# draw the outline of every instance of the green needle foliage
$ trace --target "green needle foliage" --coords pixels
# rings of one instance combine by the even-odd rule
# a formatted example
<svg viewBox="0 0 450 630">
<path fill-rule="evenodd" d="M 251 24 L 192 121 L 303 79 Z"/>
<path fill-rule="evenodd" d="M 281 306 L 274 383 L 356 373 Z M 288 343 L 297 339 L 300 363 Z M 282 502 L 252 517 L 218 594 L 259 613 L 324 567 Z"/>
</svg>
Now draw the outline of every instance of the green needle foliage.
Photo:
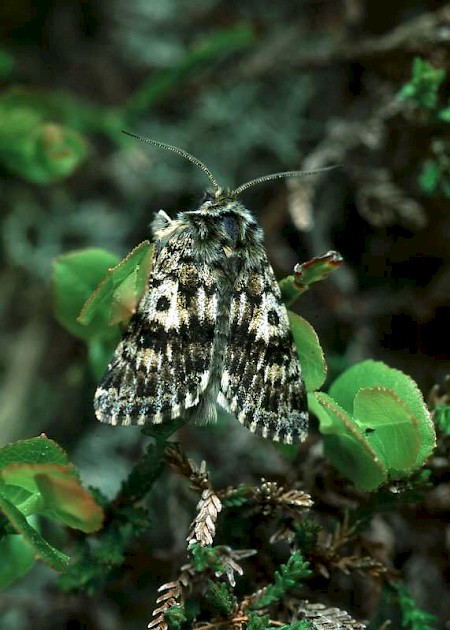
<svg viewBox="0 0 450 630">
<path fill-rule="evenodd" d="M 247 630 L 271 630 L 275 627 L 270 624 L 270 620 L 269 615 L 263 615 L 261 616 L 255 613 L 250 613 L 249 616 L 247 626 Z M 313 630 L 312 624 L 306 620 L 301 620 L 288 625 L 276 626 L 280 630 Z"/>
<path fill-rule="evenodd" d="M 196 571 L 200 573 L 209 570 L 216 572 L 224 572 L 224 565 L 221 556 L 220 550 L 207 546 L 202 546 L 198 544 L 193 544 L 190 549 L 192 557 L 192 564 Z"/>
<path fill-rule="evenodd" d="M 300 552 L 296 552 L 291 555 L 286 564 L 280 566 L 280 570 L 275 572 L 275 580 L 273 584 L 267 586 L 251 605 L 251 609 L 258 610 L 266 608 L 283 599 L 287 591 L 299 587 L 301 582 L 311 575 L 308 562 L 304 560 Z"/>
<path fill-rule="evenodd" d="M 434 415 L 435 421 L 438 427 L 448 436 L 450 436 L 450 405 L 442 404 L 437 405 L 434 411 Z"/>
<path fill-rule="evenodd" d="M 400 605 L 402 620 L 402 630 L 437 630 L 437 621 L 435 616 L 418 607 L 416 601 L 409 593 L 405 585 L 400 583 L 393 584 L 393 587 L 397 594 L 399 607 Z"/>
<path fill-rule="evenodd" d="M 450 101 L 445 102 L 441 96 L 444 91 L 442 87 L 447 80 L 445 68 L 437 68 L 425 59 L 418 57 L 413 60 L 411 80 L 403 85 L 398 95 L 400 100 L 408 101 L 430 118 L 430 124 L 435 133 L 430 134 L 431 140 L 429 150 L 431 156 L 424 161 L 418 180 L 421 190 L 428 195 L 437 195 L 441 192 L 446 198 L 450 198 L 450 144 L 448 140 L 448 126 L 450 119 Z M 443 126 L 443 138 L 438 137 L 437 131 Z"/>
<path fill-rule="evenodd" d="M 165 619 L 172 630 L 180 630 L 183 626 L 187 620 L 184 608 L 180 606 L 174 606 L 166 610 L 165 615 Z"/>
<path fill-rule="evenodd" d="M 260 615 L 256 613 L 250 613 L 248 617 L 248 621 L 247 630 L 266 630 L 269 626 L 269 622 L 270 620 L 269 615 Z"/>
<path fill-rule="evenodd" d="M 212 608 L 219 614 L 226 617 L 231 616 L 233 611 L 237 604 L 237 600 L 231 591 L 228 585 L 224 582 L 216 582 L 209 579 L 208 588 L 205 595 Z"/>
<path fill-rule="evenodd" d="M 179 422 L 174 421 L 164 425 L 164 431 L 154 443 L 150 444 L 139 462 L 124 481 L 118 494 L 114 501 L 109 503 L 103 498 L 105 504 L 106 524 L 95 540 L 81 540 L 78 544 L 71 564 L 66 573 L 60 577 L 60 588 L 66 592 L 83 591 L 92 594 L 108 583 L 115 571 L 122 566 L 126 550 L 131 542 L 146 532 L 149 525 L 147 512 L 141 503 L 163 471 L 164 452 L 168 445 L 166 438 L 179 427 Z"/>
<path fill-rule="evenodd" d="M 412 71 L 412 75 L 410 81 L 403 85 L 398 95 L 401 100 L 414 100 L 418 106 L 426 109 L 433 110 L 438 105 L 439 90 L 445 79 L 446 71 L 442 68 L 437 68 L 423 58 L 417 57 L 413 60 Z"/>
</svg>

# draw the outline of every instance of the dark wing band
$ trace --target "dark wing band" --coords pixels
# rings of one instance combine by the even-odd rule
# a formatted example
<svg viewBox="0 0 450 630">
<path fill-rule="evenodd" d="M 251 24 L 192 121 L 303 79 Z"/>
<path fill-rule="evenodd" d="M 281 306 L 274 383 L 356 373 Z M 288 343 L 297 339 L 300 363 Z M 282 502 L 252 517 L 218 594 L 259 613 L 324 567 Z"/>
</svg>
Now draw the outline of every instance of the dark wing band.
<svg viewBox="0 0 450 630">
<path fill-rule="evenodd" d="M 230 328 L 221 383 L 221 394 L 231 410 L 244 425 L 259 435 L 287 443 L 305 439 L 308 419 L 305 389 L 296 350 L 290 329 L 286 308 L 281 301 L 281 294 L 270 264 L 266 257 L 261 263 L 261 268 L 238 278 L 233 291 L 230 312 Z"/>
<path fill-rule="evenodd" d="M 148 288 L 131 320 L 122 340 L 115 352 L 95 396 L 94 405 L 97 419 L 112 424 L 131 424 L 160 423 L 167 419 L 182 416 L 184 411 L 198 404 L 202 392 L 206 389 L 210 375 L 218 305 L 216 280 L 212 271 L 206 264 L 195 261 L 192 255 L 193 240 L 187 235 L 175 232 L 172 238 L 156 252 Z"/>
</svg>

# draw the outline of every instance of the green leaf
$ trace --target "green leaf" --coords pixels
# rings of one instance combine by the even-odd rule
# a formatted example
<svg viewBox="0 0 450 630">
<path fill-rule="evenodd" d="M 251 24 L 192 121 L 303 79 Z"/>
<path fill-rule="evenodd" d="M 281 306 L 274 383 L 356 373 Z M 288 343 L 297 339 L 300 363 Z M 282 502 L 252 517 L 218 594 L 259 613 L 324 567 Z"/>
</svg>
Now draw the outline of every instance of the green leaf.
<svg viewBox="0 0 450 630">
<path fill-rule="evenodd" d="M 69 557 L 59 551 L 48 543 L 27 521 L 25 517 L 11 502 L 6 499 L 0 490 L 0 511 L 3 513 L 14 528 L 23 538 L 26 543 L 31 549 L 34 555 L 40 558 L 57 571 L 61 572 L 66 570 L 69 564 Z"/>
<path fill-rule="evenodd" d="M 317 416 L 320 424 L 320 430 L 323 435 L 325 455 L 340 473 L 352 480 L 355 485 L 364 490 L 369 491 L 374 490 L 387 479 L 387 470 L 368 441 L 361 432 L 351 416 L 330 396 L 321 392 L 317 392 L 308 396 L 310 410 Z"/>
<path fill-rule="evenodd" d="M 48 438 L 44 434 L 39 437 L 24 440 L 20 440 L 4 446 L 0 448 L 0 474 L 3 469 L 12 464 L 26 463 L 27 464 L 38 464 L 42 463 L 55 464 L 68 464 L 69 460 L 67 455 L 63 449 L 54 441 Z"/>
<path fill-rule="evenodd" d="M 99 249 L 85 249 L 60 256 L 54 261 L 53 272 L 53 284 L 56 314 L 58 322 L 75 336 L 87 340 L 98 335 L 105 335 L 116 338 L 117 344 L 120 338 L 119 330 L 94 323 L 90 326 L 82 325 L 78 323 L 77 319 L 84 304 L 99 283 L 113 266 L 117 264 L 117 256 L 105 250 Z"/>
<path fill-rule="evenodd" d="M 0 475 L 5 484 L 23 487 L 30 493 L 38 495 L 39 501 L 33 504 L 35 511 L 71 527 L 87 532 L 97 531 L 101 527 L 103 519 L 103 511 L 96 503 L 90 493 L 80 485 L 76 469 L 72 465 L 46 464 L 48 463 L 32 464 L 17 463 L 12 464 L 1 470 Z"/>
<path fill-rule="evenodd" d="M 450 405 L 442 404 L 437 404 L 434 411 L 434 419 L 437 425 L 446 435 L 450 436 Z"/>
<path fill-rule="evenodd" d="M 295 265 L 294 274 L 283 279 L 279 283 L 280 288 L 283 300 L 287 306 L 291 306 L 309 287 L 312 284 L 324 280 L 333 272 L 343 264 L 343 258 L 337 251 L 330 251 L 323 255 L 315 257 L 301 264 Z"/>
<path fill-rule="evenodd" d="M 450 122 L 450 107 L 448 107 L 441 110 L 440 111 L 438 115 L 439 119 L 445 122 Z"/>
<path fill-rule="evenodd" d="M 357 393 L 354 403 L 354 416 L 358 420 L 367 440 L 387 470 L 391 478 L 407 474 L 414 469 L 419 451 L 419 436 L 417 430 L 417 422 L 403 402 L 392 390 L 383 388 L 363 388 Z"/>
<path fill-rule="evenodd" d="M 42 513 L 67 525 L 89 532 L 97 530 L 101 526 L 103 515 L 102 510 L 96 503 L 89 492 L 80 485 L 77 470 L 69 461 L 67 455 L 59 445 L 45 436 L 19 441 L 0 448 L 0 478 L 3 482 L 2 491 L 4 498 L 16 506 L 25 514 Z"/>
<path fill-rule="evenodd" d="M 410 474 L 424 463 L 434 448 L 436 441 L 434 429 L 429 413 L 418 387 L 410 377 L 380 362 L 366 361 L 349 368 L 332 384 L 329 394 L 317 393 L 309 397 L 310 409 L 319 419 L 326 455 L 339 471 L 364 490 L 373 490 L 385 481 Z"/>
<path fill-rule="evenodd" d="M 86 158 L 87 150 L 85 139 L 76 131 L 51 121 L 45 120 L 43 115 L 23 105 L 12 107 L 12 100 L 7 97 L 0 98 L 0 114 L 3 123 L 0 129 L 0 161 L 9 171 L 27 180 L 37 184 L 48 184 L 64 178 L 71 174 L 81 163 Z"/>
<path fill-rule="evenodd" d="M 19 165 L 15 164 L 17 171 L 31 181 L 40 184 L 46 184 L 60 180 L 70 175 L 85 159 L 87 152 L 87 148 L 84 138 L 76 131 L 52 122 L 45 122 L 36 132 L 34 139 L 34 153 L 32 157 L 32 164 L 28 161 Z"/>
<path fill-rule="evenodd" d="M 295 313 L 288 311 L 289 320 L 303 374 L 307 391 L 314 391 L 320 388 L 326 380 L 327 368 L 323 351 L 316 333 L 312 326 L 304 319 Z"/>
<path fill-rule="evenodd" d="M 344 372 L 330 387 L 329 395 L 351 415 L 355 415 L 354 405 L 355 397 L 360 389 L 378 387 L 392 390 L 405 407 L 416 423 L 420 446 L 418 451 L 414 468 L 419 468 L 427 459 L 436 445 L 436 435 L 429 411 L 426 406 L 422 395 L 416 383 L 408 376 L 399 370 L 392 368 L 381 362 L 369 360 L 357 364 Z M 358 418 L 362 427 L 366 424 L 364 418 Z"/>
<path fill-rule="evenodd" d="M 54 263 L 53 282 L 56 316 L 60 324 L 75 336 L 85 340 L 88 344 L 89 362 L 96 378 L 100 379 L 105 370 L 113 352 L 120 340 L 120 330 L 118 324 L 127 322 L 134 311 L 148 281 L 152 255 L 152 246 L 146 241 L 138 246 L 120 262 L 114 254 L 101 249 L 89 249 L 70 253 L 59 257 Z"/>
<path fill-rule="evenodd" d="M 131 251 L 126 257 L 113 267 L 107 270 L 107 275 L 101 281 L 85 302 L 78 317 L 78 323 L 101 331 L 106 327 L 121 323 L 127 323 L 134 312 L 139 301 L 148 283 L 153 253 L 153 246 L 148 241 L 144 241 Z"/>
<path fill-rule="evenodd" d="M 32 493 L 19 486 L 2 484 L 2 491 L 5 497 L 16 506 L 20 508 L 22 512 L 24 512 L 23 505 L 29 506 L 29 501 L 32 496 Z"/>
<path fill-rule="evenodd" d="M 438 188 L 441 178 L 441 171 L 440 166 L 437 160 L 427 160 L 424 165 L 419 176 L 418 181 L 420 187 L 423 192 L 430 194 L 435 192 Z"/>
<path fill-rule="evenodd" d="M 82 487 L 80 483 L 62 468 L 36 475 L 36 483 L 44 501 L 45 509 L 43 514 L 72 528 L 78 529 L 86 533 L 91 533 L 97 531 L 101 528 L 104 516 L 103 511 L 94 500 L 89 491 Z"/>
<path fill-rule="evenodd" d="M 425 414 L 423 398 L 418 402 L 414 400 L 415 390 L 413 381 L 399 370 L 394 369 L 379 361 L 367 360 L 356 364 L 351 367 L 344 372 L 334 381 L 329 390 L 329 395 L 350 414 L 354 413 L 354 402 L 356 394 L 363 388 L 368 387 L 382 387 L 391 389 L 398 393 L 400 397 L 405 399 L 412 398 L 411 402 L 414 408 L 418 406 L 418 414 Z"/>
<path fill-rule="evenodd" d="M 416 56 L 413 62 L 411 80 L 403 86 L 398 95 L 399 100 L 413 100 L 421 107 L 425 109 L 433 109 L 437 106 L 439 91 L 441 85 L 445 79 L 446 73 L 445 68 L 436 68 L 426 60 Z"/>
<path fill-rule="evenodd" d="M 0 540 L 0 588 L 5 588 L 28 572 L 36 561 L 32 550 L 30 547 L 19 534 L 12 534 L 4 537 Z"/>
</svg>

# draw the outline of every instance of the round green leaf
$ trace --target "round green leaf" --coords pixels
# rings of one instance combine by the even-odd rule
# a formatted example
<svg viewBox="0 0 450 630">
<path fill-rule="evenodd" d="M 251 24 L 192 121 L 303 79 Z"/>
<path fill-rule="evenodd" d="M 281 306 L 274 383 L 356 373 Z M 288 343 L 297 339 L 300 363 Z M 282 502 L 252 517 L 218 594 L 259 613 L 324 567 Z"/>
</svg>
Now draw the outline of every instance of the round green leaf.
<svg viewBox="0 0 450 630">
<path fill-rule="evenodd" d="M 63 571 L 67 569 L 69 562 L 69 557 L 64 554 L 49 544 L 27 521 L 24 515 L 10 502 L 0 493 L 0 509 L 14 528 L 23 538 L 26 543 L 31 549 L 34 555 L 42 559 L 57 571 Z"/>
<path fill-rule="evenodd" d="M 304 319 L 295 313 L 288 311 L 289 320 L 297 351 L 307 391 L 314 391 L 320 388 L 325 381 L 327 372 L 327 367 L 324 356 L 317 334 L 311 325 Z"/>
<path fill-rule="evenodd" d="M 22 505 L 26 504 L 32 496 L 32 493 L 19 486 L 14 485 L 10 484 L 6 484 L 1 480 L 2 493 L 6 498 L 16 506 L 21 508 Z M 24 511 L 21 509 L 22 513 Z"/>
<path fill-rule="evenodd" d="M 354 413 L 367 440 L 388 471 L 389 476 L 394 478 L 409 473 L 414 469 L 419 451 L 419 435 L 417 431 L 417 422 L 403 402 L 392 390 L 383 388 L 364 388 L 357 393 L 354 403 Z"/>
<path fill-rule="evenodd" d="M 7 169 L 20 177 L 37 184 L 48 184 L 66 177 L 72 173 L 86 157 L 87 149 L 83 136 L 76 131 L 53 122 L 45 121 L 42 115 L 24 106 L 20 106 L 14 110 L 2 107 L 4 103 L 0 101 L 0 110 L 4 114 L 3 118 L 5 130 L 0 131 L 0 159 Z"/>
<path fill-rule="evenodd" d="M 352 419 L 343 408 L 338 405 L 330 396 L 321 392 L 316 392 L 308 396 L 310 410 L 319 418 L 320 430 L 323 435 L 325 455 L 338 470 L 358 487 L 367 491 L 374 490 L 387 479 L 387 470 L 367 440 L 362 434 Z"/>
<path fill-rule="evenodd" d="M 5 588 L 28 572 L 35 562 L 35 557 L 31 548 L 19 534 L 12 534 L 6 536 L 0 540 L 0 588 Z"/>
<path fill-rule="evenodd" d="M 450 107 L 443 108 L 445 109 L 440 110 L 438 115 L 439 119 L 445 122 L 450 122 Z"/>
<path fill-rule="evenodd" d="M 40 474 L 36 476 L 36 483 L 42 496 L 45 506 L 43 514 L 68 526 L 89 533 L 99 530 L 102 525 L 104 516 L 102 508 L 96 503 L 89 491 L 82 487 L 78 480 L 68 475 L 59 475 L 51 474 Z"/>
<path fill-rule="evenodd" d="M 81 163 L 85 159 L 87 151 L 86 143 L 82 135 L 76 131 L 52 122 L 45 122 L 36 129 L 34 134 L 28 140 L 33 141 L 32 150 L 27 152 L 27 156 L 21 155 L 19 160 L 14 165 L 17 171 L 27 179 L 39 184 L 47 184 L 61 179 L 71 174 Z"/>
<path fill-rule="evenodd" d="M 21 487 L 31 493 L 35 493 L 40 491 L 39 485 L 37 484 L 36 477 L 42 474 L 52 475 L 58 477 L 62 476 L 66 477 L 69 476 L 78 480 L 78 474 L 75 468 L 72 464 L 63 465 L 44 463 L 35 464 L 13 463 L 6 467 L 0 471 L 0 478 L 7 484 Z"/>
<path fill-rule="evenodd" d="M 69 460 L 67 455 L 63 449 L 54 441 L 43 435 L 42 436 L 25 440 L 20 440 L 4 446 L 0 448 L 0 476 L 2 470 L 11 464 L 18 464 L 22 463 L 29 464 L 49 463 L 54 464 L 68 464 Z"/>
<path fill-rule="evenodd" d="M 144 241 L 131 251 L 126 257 L 113 267 L 108 270 L 106 275 L 87 299 L 82 308 L 78 318 L 78 323 L 101 330 L 108 326 L 120 323 L 127 323 L 134 312 L 139 301 L 147 285 L 152 261 L 153 245 L 148 241 Z"/>
<path fill-rule="evenodd" d="M 396 392 L 413 411 L 420 415 L 426 416 L 425 406 L 421 395 L 412 379 L 399 370 L 390 367 L 380 361 L 367 360 L 356 364 L 345 371 L 334 381 L 330 388 L 329 393 L 342 407 L 352 414 L 355 397 L 359 390 L 366 387 L 381 387 L 388 388 Z"/>
<path fill-rule="evenodd" d="M 1 471 L 1 477 L 4 483 L 22 487 L 30 492 L 39 494 L 39 502 L 35 503 L 36 511 L 69 526 L 87 532 L 99 530 L 103 520 L 103 511 L 96 503 L 90 493 L 80 485 L 76 469 L 71 465 L 43 464 L 12 464 Z"/>
<path fill-rule="evenodd" d="M 60 324 L 76 337 L 86 340 L 100 334 L 106 334 L 119 336 L 119 331 L 109 328 L 103 321 L 100 325 L 81 325 L 77 320 L 81 310 L 86 301 L 111 268 L 115 266 L 118 260 L 117 256 L 103 249 L 87 249 L 63 255 L 55 259 L 53 267 L 53 284 L 56 316 Z"/>
<path fill-rule="evenodd" d="M 420 467 L 430 455 L 436 444 L 436 435 L 429 411 L 426 406 L 422 395 L 416 383 L 408 376 L 399 370 L 392 368 L 381 362 L 367 360 L 351 367 L 338 377 L 331 387 L 329 393 L 332 398 L 351 415 L 354 415 L 354 402 L 358 391 L 364 388 L 380 387 L 391 390 L 401 401 L 415 421 L 420 444 L 416 459 L 415 468 Z M 364 423 L 364 418 L 358 416 L 358 421 Z"/>
</svg>

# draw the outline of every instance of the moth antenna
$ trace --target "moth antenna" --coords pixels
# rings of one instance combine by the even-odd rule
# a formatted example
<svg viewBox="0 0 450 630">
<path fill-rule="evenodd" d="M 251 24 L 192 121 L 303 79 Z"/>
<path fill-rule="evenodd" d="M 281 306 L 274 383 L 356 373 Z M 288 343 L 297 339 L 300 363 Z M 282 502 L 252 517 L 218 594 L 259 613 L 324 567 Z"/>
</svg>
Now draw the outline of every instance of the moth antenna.
<svg viewBox="0 0 450 630">
<path fill-rule="evenodd" d="M 221 188 L 218 182 L 211 172 L 202 161 L 197 158 L 186 151 L 178 147 L 155 140 L 141 136 L 132 132 L 122 130 L 123 133 L 131 137 L 137 138 L 139 140 L 153 145 L 157 147 L 171 151 L 190 161 L 200 168 L 212 183 L 216 194 L 221 190 Z"/>
<path fill-rule="evenodd" d="M 245 183 L 241 185 L 233 191 L 236 196 L 237 196 L 250 187 L 260 183 L 277 179 L 292 177 L 300 177 L 318 174 L 335 169 L 340 167 L 340 165 L 333 165 L 310 171 L 289 171 L 276 173 L 260 177 Z"/>
</svg>

